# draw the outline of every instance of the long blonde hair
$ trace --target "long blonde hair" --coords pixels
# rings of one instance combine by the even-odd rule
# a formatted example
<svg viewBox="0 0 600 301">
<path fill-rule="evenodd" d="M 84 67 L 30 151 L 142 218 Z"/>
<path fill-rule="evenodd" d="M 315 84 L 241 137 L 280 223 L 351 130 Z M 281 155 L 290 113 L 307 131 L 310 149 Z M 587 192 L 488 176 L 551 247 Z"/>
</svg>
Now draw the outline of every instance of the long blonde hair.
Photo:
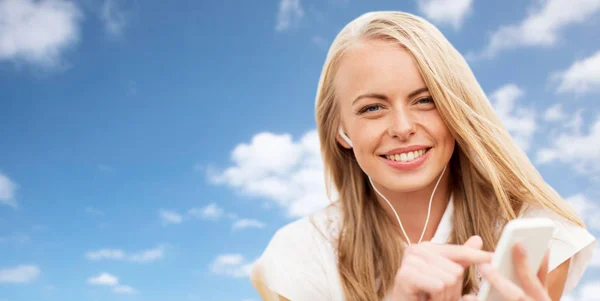
<svg viewBox="0 0 600 301">
<path fill-rule="evenodd" d="M 424 81 L 436 103 L 437 109 L 456 140 L 456 149 L 450 161 L 451 189 L 454 200 L 454 227 L 448 243 L 462 244 L 471 236 L 476 234 L 482 237 L 485 250 L 493 250 L 497 242 L 499 231 L 508 221 L 517 217 L 523 206 L 530 205 L 549 209 L 582 227 L 583 223 L 565 203 L 554 189 L 547 184 L 509 134 L 497 116 L 465 60 L 436 27 L 420 17 L 401 12 L 373 12 L 362 15 L 343 28 L 331 45 L 319 81 L 316 102 L 316 119 L 325 169 L 326 183 L 333 184 L 341 203 L 342 217 L 341 234 L 337 242 L 338 269 L 344 292 L 349 300 L 381 300 L 393 286 L 394 278 L 402 259 L 402 249 L 394 225 L 377 202 L 366 176 L 357 163 L 352 151 L 341 147 L 336 141 L 340 119 L 333 82 L 339 63 L 349 49 L 369 39 L 380 39 L 396 42 L 412 55 Z M 472 267 L 465 275 L 463 293 L 471 292 L 477 285 Z M 330 193 L 332 186 L 326 187 Z"/>
</svg>

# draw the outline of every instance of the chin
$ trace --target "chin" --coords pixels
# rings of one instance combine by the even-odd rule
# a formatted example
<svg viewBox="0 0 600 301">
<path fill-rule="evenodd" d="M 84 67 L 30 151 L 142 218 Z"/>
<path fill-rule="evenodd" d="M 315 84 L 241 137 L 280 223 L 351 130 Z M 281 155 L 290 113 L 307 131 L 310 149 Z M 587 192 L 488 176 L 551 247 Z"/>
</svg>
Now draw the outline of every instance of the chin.
<svg viewBox="0 0 600 301">
<path fill-rule="evenodd" d="M 411 175 L 402 177 L 397 176 L 388 177 L 382 181 L 377 181 L 388 190 L 395 192 L 400 192 L 405 193 L 416 192 L 426 188 L 431 182 L 423 177 Z M 434 181 L 438 179 L 436 178 Z M 372 180 L 375 181 L 375 179 Z"/>
</svg>

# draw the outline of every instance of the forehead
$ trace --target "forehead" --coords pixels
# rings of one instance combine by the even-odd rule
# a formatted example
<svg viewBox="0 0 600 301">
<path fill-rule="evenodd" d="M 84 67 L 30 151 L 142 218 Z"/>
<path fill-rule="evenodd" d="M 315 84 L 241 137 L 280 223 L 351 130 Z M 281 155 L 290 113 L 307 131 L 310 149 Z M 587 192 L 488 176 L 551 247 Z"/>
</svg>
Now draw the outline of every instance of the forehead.
<svg viewBox="0 0 600 301">
<path fill-rule="evenodd" d="M 415 90 L 425 86 L 420 73 L 410 52 L 397 43 L 380 40 L 364 40 L 354 47 L 348 50 L 341 60 L 338 70 L 334 79 L 334 85 L 338 98 L 342 100 L 348 100 L 362 93 L 378 93 L 385 94 L 391 97 L 403 97 Z"/>
</svg>

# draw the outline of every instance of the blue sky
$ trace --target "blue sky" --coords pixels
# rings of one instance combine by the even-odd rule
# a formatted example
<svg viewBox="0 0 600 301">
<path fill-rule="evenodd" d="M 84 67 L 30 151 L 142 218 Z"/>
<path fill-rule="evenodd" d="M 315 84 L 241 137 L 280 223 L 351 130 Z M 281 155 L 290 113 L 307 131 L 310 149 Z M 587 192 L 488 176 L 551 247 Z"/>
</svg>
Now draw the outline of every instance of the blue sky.
<svg viewBox="0 0 600 301">
<path fill-rule="evenodd" d="M 277 228 L 325 205 L 313 110 L 317 82 L 329 43 L 346 23 L 365 12 L 375 10 L 399 10 L 420 14 L 437 25 L 465 57 L 505 124 L 548 182 L 582 214 L 594 236 L 600 235 L 600 158 L 600 0 L 493 1 L 461 0 L 359 1 L 353 0 L 201 1 L 67 0 L 0 0 L 0 254 L 0 301 L 109 300 L 259 300 L 247 278 L 248 266 L 258 257 Z M 600 259 L 597 255 L 569 300 L 591 300 L 600 294 Z"/>
</svg>

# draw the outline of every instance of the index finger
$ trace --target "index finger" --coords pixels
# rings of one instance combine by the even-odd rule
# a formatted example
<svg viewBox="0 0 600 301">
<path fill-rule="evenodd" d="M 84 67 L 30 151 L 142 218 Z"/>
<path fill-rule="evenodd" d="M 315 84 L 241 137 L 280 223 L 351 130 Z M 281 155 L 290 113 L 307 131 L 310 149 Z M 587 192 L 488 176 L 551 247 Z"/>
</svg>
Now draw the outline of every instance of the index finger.
<svg viewBox="0 0 600 301">
<path fill-rule="evenodd" d="M 471 248 L 467 246 L 461 245 L 433 245 L 433 250 L 437 252 L 441 255 L 455 262 L 460 264 L 464 267 L 468 266 L 472 264 L 478 264 L 491 262 L 493 253 L 481 250 Z"/>
</svg>

